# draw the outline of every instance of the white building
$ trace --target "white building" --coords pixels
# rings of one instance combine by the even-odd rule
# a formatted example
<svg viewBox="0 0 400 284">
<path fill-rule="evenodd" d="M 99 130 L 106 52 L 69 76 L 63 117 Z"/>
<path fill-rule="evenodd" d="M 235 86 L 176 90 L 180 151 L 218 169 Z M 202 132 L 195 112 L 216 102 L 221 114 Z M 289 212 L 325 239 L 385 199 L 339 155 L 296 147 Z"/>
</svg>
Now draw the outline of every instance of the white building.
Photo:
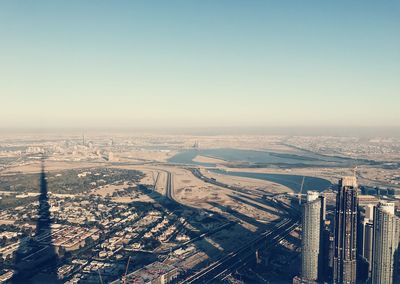
<svg viewBox="0 0 400 284">
<path fill-rule="evenodd" d="M 303 205 L 302 210 L 302 222 L 303 226 L 302 237 L 302 266 L 301 275 L 302 279 L 310 281 L 316 281 L 318 277 L 318 264 L 320 244 L 320 229 L 321 207 L 321 200 L 318 193 L 310 191 L 307 194 L 307 202 Z"/>
<path fill-rule="evenodd" d="M 400 220 L 395 214 L 395 207 L 394 203 L 381 202 L 375 209 L 374 220 L 374 236 L 373 249 L 372 272 L 372 284 L 390 284 L 394 283 L 393 279 L 394 271 L 394 260 L 397 250 L 399 242 L 400 224 Z"/>
</svg>

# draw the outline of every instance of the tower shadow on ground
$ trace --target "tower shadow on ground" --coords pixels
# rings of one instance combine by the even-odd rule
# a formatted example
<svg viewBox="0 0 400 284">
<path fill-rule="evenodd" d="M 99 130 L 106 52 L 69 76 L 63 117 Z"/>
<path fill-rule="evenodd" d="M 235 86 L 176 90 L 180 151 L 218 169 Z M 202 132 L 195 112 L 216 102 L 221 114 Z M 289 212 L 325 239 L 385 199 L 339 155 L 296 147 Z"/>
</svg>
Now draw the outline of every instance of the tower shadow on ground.
<svg viewBox="0 0 400 284">
<path fill-rule="evenodd" d="M 58 257 L 54 246 L 52 242 L 52 237 L 50 207 L 48 196 L 48 189 L 43 157 L 41 164 L 41 171 L 39 177 L 40 189 L 38 215 L 35 232 L 34 236 L 21 241 L 15 256 L 15 261 L 13 266 L 15 271 L 14 275 L 10 282 L 14 284 L 37 283 L 60 283 L 57 276 L 57 269 Z"/>
</svg>

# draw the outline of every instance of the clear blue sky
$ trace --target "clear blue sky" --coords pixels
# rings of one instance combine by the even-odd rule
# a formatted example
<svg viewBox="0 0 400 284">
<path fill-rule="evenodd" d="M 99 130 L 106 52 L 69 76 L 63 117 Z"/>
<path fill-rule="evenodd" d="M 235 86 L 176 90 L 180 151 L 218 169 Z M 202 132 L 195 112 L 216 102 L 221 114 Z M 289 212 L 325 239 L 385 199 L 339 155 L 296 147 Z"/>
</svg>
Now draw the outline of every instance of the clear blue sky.
<svg viewBox="0 0 400 284">
<path fill-rule="evenodd" d="M 110 126 L 125 127 L 272 126 L 400 126 L 400 1 L 235 1 L 231 0 L 133 1 L 29 1 L 5 0 L 0 2 L 0 127 L 73 127 Z"/>
</svg>

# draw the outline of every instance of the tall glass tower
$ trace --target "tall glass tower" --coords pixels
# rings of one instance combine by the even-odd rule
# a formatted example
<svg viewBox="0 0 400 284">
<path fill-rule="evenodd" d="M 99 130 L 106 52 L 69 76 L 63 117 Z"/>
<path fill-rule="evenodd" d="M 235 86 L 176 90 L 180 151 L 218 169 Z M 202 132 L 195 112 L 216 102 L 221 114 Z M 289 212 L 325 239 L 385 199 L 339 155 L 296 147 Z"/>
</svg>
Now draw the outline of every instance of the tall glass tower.
<svg viewBox="0 0 400 284">
<path fill-rule="evenodd" d="M 316 281 L 318 277 L 318 265 L 320 250 L 320 239 L 321 217 L 321 200 L 317 192 L 309 191 L 307 194 L 307 201 L 302 207 L 302 222 L 303 226 L 302 235 L 302 272 L 301 276 L 303 280 Z"/>
<path fill-rule="evenodd" d="M 334 228 L 335 247 L 333 269 L 333 283 L 353 284 L 356 283 L 356 267 L 357 255 L 356 251 L 357 223 L 357 212 L 358 204 L 357 193 L 358 187 L 356 177 L 352 176 L 348 177 L 344 177 L 339 180 L 339 186 L 336 201 L 335 223 Z"/>
</svg>

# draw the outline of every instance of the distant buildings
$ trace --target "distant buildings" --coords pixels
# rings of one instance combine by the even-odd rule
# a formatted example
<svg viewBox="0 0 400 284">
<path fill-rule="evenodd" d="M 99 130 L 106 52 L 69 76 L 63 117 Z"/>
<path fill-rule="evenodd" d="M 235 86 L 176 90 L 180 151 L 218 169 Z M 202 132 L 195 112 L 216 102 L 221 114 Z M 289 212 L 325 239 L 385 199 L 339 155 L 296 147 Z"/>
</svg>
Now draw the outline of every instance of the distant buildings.
<svg viewBox="0 0 400 284">
<path fill-rule="evenodd" d="M 395 216 L 395 207 L 394 203 L 386 203 L 382 202 L 377 206 L 375 207 L 374 222 L 373 258 L 372 263 L 372 284 L 389 284 L 394 283 L 393 279 L 394 275 L 394 267 L 395 255 L 397 252 L 399 242 L 400 222 L 399 218 Z"/>
<path fill-rule="evenodd" d="M 333 282 L 338 283 L 351 284 L 356 283 L 356 266 L 357 256 L 356 249 L 357 227 L 357 210 L 358 208 L 357 193 L 358 188 L 356 178 L 352 176 L 342 178 L 339 182 L 339 186 L 336 201 L 334 236 L 335 240 L 333 268 Z"/>
<path fill-rule="evenodd" d="M 321 218 L 321 200 L 317 192 L 309 191 L 307 194 L 307 201 L 302 207 L 302 222 L 303 226 L 302 245 L 301 272 L 302 279 L 310 281 L 316 281 L 318 278 L 318 265 L 320 250 L 320 240 Z"/>
<path fill-rule="evenodd" d="M 357 238 L 358 239 L 357 246 L 359 256 L 358 273 L 359 278 L 365 281 L 371 276 L 372 268 L 372 258 L 373 238 L 373 234 L 374 204 L 361 205 L 359 200 L 359 228 Z"/>
</svg>

